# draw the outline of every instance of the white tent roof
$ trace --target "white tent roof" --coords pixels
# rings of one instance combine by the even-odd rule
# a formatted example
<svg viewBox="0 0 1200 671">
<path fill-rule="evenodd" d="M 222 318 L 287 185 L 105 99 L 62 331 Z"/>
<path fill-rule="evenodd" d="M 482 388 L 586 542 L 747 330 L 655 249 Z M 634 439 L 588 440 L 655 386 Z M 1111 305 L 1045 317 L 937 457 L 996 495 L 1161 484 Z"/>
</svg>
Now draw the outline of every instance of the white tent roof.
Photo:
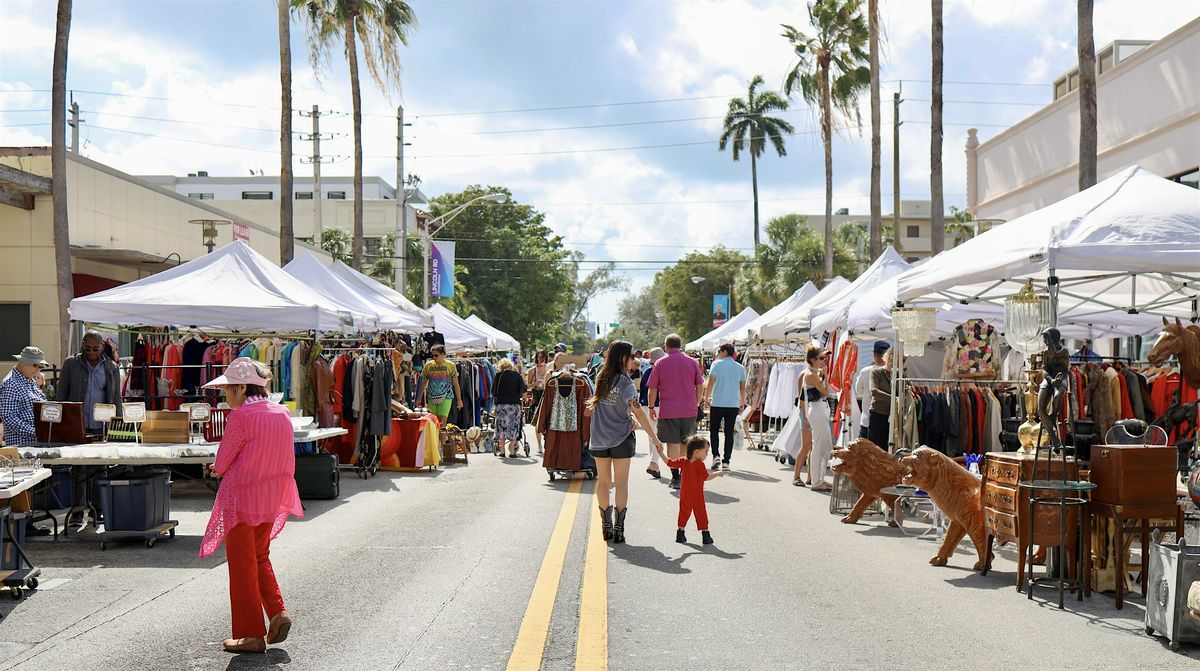
<svg viewBox="0 0 1200 671">
<path fill-rule="evenodd" d="M 246 242 L 238 240 L 211 253 L 151 276 L 101 292 L 72 300 L 69 309 L 71 319 L 85 322 L 130 325 L 162 325 L 266 331 L 336 330 L 372 319 L 374 315 L 358 312 L 339 305 L 305 285 L 256 252 Z"/>
<path fill-rule="evenodd" d="M 748 342 L 757 335 L 762 325 L 778 319 L 792 309 L 801 305 L 818 294 L 819 290 L 810 280 L 804 284 L 801 288 L 772 308 L 747 324 L 722 336 L 721 342 L 732 342 L 743 343 Z"/>
<path fill-rule="evenodd" d="M 1058 326 L 1064 337 L 1082 339 L 1096 339 L 1146 334 L 1159 330 L 1161 326 L 1160 318 L 1146 314 L 1130 315 L 1123 312 L 1112 311 L 1099 314 L 1085 314 L 1084 310 L 1061 313 Z M 898 276 L 889 279 L 855 299 L 849 309 L 846 324 L 848 330 L 858 338 L 894 337 L 890 311 L 896 304 Z M 965 304 L 956 301 L 935 300 L 914 302 L 910 305 L 938 308 L 933 336 L 945 336 L 969 319 L 981 318 L 1000 329 L 1004 329 L 1004 311 L 1002 306 L 984 302 Z"/>
<path fill-rule="evenodd" d="M 841 328 L 845 325 L 849 308 L 862 295 L 884 282 L 912 268 L 892 246 L 888 246 L 877 259 L 843 290 L 818 306 L 813 307 L 806 319 L 802 314 L 794 325 L 796 330 L 809 330 L 814 333 L 821 333 Z"/>
<path fill-rule="evenodd" d="M 515 351 L 520 349 L 520 343 L 510 335 L 490 325 L 475 314 L 466 317 L 467 322 L 492 336 L 493 340 L 493 345 L 492 349 L 504 351 Z"/>
<path fill-rule="evenodd" d="M 713 350 L 726 340 L 722 339 L 728 334 L 736 331 L 755 320 L 760 316 L 753 308 L 746 308 L 722 325 L 686 345 L 685 350 L 690 351 Z"/>
<path fill-rule="evenodd" d="M 447 352 L 462 352 L 481 351 L 493 349 L 493 336 L 460 317 L 441 304 L 434 304 L 430 309 L 434 323 L 434 330 L 444 336 Z"/>
<path fill-rule="evenodd" d="M 432 314 L 428 311 L 421 309 L 399 292 L 354 269 L 339 261 L 335 260 L 329 268 L 330 271 L 348 282 L 352 286 L 359 287 L 382 297 L 401 311 L 419 320 L 424 331 L 433 327 Z"/>
<path fill-rule="evenodd" d="M 1200 191 L 1158 177 L 1137 166 L 1131 166 L 1090 188 L 983 233 L 901 275 L 898 282 L 898 298 L 906 303 L 947 298 L 1002 303 L 1003 298 L 1015 294 L 1024 280 L 1033 279 L 1043 291 L 1051 269 L 1059 279 L 1059 314 L 1098 315 L 1134 308 L 1154 314 L 1192 317 L 1192 302 L 1200 293 L 1195 283 L 1200 277 Z"/>
<path fill-rule="evenodd" d="M 778 342 L 786 340 L 791 336 L 807 332 L 808 328 L 808 316 L 813 308 L 823 305 L 839 294 L 850 285 L 849 281 L 839 276 L 831 280 L 812 297 L 784 312 L 777 318 L 769 321 L 763 320 L 758 327 L 757 332 L 758 339 L 765 342 Z"/>
<path fill-rule="evenodd" d="M 403 312 L 378 293 L 356 285 L 334 272 L 312 253 L 303 251 L 285 266 L 283 270 L 336 304 L 374 316 L 370 323 L 362 325 L 366 329 L 389 329 L 413 332 L 424 330 L 420 318 Z"/>
</svg>

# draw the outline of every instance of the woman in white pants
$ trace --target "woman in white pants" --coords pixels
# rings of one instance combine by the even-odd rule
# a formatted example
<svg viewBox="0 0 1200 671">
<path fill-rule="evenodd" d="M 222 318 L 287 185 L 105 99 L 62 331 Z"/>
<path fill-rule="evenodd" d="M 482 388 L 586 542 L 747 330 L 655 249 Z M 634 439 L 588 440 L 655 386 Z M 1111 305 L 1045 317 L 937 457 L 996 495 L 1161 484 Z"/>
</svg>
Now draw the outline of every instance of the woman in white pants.
<svg viewBox="0 0 1200 671">
<path fill-rule="evenodd" d="M 813 483 L 813 491 L 831 491 L 832 486 L 824 480 L 832 452 L 832 441 L 830 408 L 826 400 L 829 394 L 827 379 L 827 352 L 817 345 L 810 345 L 806 352 L 808 368 L 803 377 L 805 411 L 811 433 L 812 446 L 809 464 L 809 475 Z"/>
</svg>

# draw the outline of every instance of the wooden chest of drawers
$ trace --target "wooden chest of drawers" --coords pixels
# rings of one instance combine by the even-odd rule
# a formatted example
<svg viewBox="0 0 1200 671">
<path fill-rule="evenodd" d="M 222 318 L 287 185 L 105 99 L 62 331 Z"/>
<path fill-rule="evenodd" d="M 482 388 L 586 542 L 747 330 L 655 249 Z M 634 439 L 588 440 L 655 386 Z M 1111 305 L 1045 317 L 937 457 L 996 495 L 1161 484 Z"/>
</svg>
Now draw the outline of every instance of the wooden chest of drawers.
<svg viewBox="0 0 1200 671">
<path fill-rule="evenodd" d="M 1019 568 L 1023 568 L 1029 509 L 1029 493 L 1019 487 L 1019 482 L 1034 479 L 1034 457 L 1010 452 L 992 452 L 987 454 L 984 462 L 981 500 L 989 548 L 995 540 L 1002 543 L 1017 542 L 1019 552 Z M 1058 543 L 1059 511 L 1049 507 L 1041 507 L 1036 514 L 1037 519 L 1034 528 L 1034 541 L 1036 545 Z M 1047 475 L 1045 457 L 1038 465 L 1037 479 L 1063 478 L 1064 466 L 1058 458 L 1053 461 Z M 1067 461 L 1066 474 L 1069 479 L 1078 479 L 1078 467 L 1073 459 Z M 1066 528 L 1072 530 L 1076 529 L 1078 508 L 1070 508 Z"/>
</svg>

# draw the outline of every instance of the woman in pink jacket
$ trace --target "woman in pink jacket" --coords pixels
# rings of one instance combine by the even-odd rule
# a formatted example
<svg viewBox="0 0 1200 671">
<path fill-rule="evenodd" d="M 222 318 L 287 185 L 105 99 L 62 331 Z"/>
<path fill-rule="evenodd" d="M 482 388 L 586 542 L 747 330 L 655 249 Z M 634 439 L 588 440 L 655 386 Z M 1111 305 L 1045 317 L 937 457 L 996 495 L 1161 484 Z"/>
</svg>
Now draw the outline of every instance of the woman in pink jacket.
<svg viewBox="0 0 1200 671">
<path fill-rule="evenodd" d="M 302 509 L 294 477 L 295 463 L 292 426 L 287 408 L 268 400 L 266 387 L 271 376 L 268 368 L 245 356 L 231 362 L 224 374 L 203 386 L 223 389 L 231 410 L 212 471 L 222 479 L 200 552 L 201 558 L 213 554 L 224 541 L 229 575 L 232 618 L 232 638 L 224 640 L 224 650 L 236 653 L 264 653 L 268 644 L 285 641 L 291 625 L 269 557 L 270 542 L 282 529 L 288 516 L 303 517 Z M 264 626 L 263 611 L 269 619 L 269 627 Z"/>
</svg>

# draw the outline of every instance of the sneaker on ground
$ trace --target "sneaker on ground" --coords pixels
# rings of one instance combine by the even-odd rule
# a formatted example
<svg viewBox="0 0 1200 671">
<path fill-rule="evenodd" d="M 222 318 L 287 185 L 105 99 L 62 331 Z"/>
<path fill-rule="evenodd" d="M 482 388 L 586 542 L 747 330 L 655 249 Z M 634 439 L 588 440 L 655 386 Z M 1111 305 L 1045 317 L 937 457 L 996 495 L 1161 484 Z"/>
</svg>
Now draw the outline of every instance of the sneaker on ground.
<svg viewBox="0 0 1200 671">
<path fill-rule="evenodd" d="M 711 470 L 718 470 L 720 467 L 721 462 L 718 458 L 714 458 L 712 462 Z"/>
</svg>

